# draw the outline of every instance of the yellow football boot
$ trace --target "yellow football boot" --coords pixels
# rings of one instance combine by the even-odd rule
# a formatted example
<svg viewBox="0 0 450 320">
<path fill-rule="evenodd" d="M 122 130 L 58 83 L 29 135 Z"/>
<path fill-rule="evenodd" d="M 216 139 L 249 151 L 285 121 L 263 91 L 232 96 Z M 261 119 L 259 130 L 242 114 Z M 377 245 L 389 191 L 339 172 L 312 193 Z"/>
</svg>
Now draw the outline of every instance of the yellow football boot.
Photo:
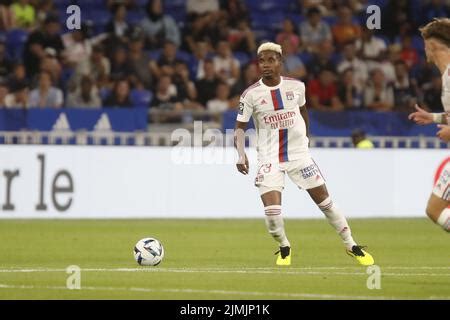
<svg viewBox="0 0 450 320">
<path fill-rule="evenodd" d="M 356 245 L 352 247 L 352 250 L 346 250 L 347 254 L 355 258 L 358 262 L 360 264 L 364 266 L 370 266 L 374 264 L 374 258 L 367 252 L 363 250 L 366 247 Z"/>
<path fill-rule="evenodd" d="M 290 247 L 280 247 L 280 250 L 275 253 L 275 255 L 278 255 L 276 262 L 276 265 L 281 266 L 287 266 L 291 265 L 291 251 Z"/>
</svg>

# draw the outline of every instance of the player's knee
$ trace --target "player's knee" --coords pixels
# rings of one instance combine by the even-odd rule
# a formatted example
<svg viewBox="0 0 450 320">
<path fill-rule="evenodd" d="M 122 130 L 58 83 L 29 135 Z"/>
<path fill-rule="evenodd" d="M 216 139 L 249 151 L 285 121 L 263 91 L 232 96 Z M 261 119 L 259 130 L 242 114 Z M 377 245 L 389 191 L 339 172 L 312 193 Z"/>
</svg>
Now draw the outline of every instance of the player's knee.
<svg viewBox="0 0 450 320">
<path fill-rule="evenodd" d="M 272 228 L 268 228 L 268 231 L 271 236 L 276 237 L 274 236 L 279 236 L 281 233 L 283 229 L 279 227 L 274 227 Z"/>
<path fill-rule="evenodd" d="M 432 221 L 436 222 L 440 214 L 440 212 L 437 212 L 436 208 L 433 205 L 429 204 L 428 204 L 426 209 L 426 213 L 427 215 Z"/>
<path fill-rule="evenodd" d="M 317 205 L 321 211 L 326 211 L 332 208 L 333 204 L 331 197 L 324 198 L 321 202 L 317 203 Z"/>
</svg>

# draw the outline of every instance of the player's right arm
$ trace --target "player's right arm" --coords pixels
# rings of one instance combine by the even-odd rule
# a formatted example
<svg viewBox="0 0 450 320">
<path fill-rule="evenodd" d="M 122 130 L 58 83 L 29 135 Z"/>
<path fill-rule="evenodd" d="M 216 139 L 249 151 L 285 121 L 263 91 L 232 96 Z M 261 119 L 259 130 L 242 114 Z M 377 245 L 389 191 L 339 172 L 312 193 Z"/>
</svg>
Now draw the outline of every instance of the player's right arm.
<svg viewBox="0 0 450 320">
<path fill-rule="evenodd" d="M 247 126 L 247 123 L 245 122 L 236 121 L 235 134 L 234 143 L 236 148 L 238 152 L 238 161 L 236 165 L 238 171 L 246 176 L 249 172 L 249 164 L 247 156 L 245 152 L 245 130 Z"/>
<path fill-rule="evenodd" d="M 421 108 L 417 105 L 415 105 L 416 111 L 417 112 L 411 113 L 408 117 L 409 119 L 420 125 L 426 125 L 434 123 L 441 124 L 449 124 L 448 122 L 448 118 L 445 113 L 431 113 Z"/>
<path fill-rule="evenodd" d="M 236 148 L 238 152 L 238 161 L 236 165 L 238 171 L 246 176 L 249 172 L 249 164 L 247 156 L 245 152 L 245 131 L 248 122 L 253 113 L 253 109 L 252 105 L 249 100 L 250 99 L 248 94 L 244 93 L 240 98 L 239 109 L 236 122 L 235 129 L 234 143 Z"/>
</svg>

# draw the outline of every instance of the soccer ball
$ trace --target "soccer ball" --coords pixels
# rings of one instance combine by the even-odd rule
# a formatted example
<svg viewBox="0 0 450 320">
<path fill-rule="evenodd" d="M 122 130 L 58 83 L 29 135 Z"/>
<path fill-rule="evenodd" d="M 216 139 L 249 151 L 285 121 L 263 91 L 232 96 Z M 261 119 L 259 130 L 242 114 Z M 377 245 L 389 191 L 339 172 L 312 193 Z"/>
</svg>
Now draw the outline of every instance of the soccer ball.
<svg viewBox="0 0 450 320">
<path fill-rule="evenodd" d="M 160 241 L 154 238 L 146 238 L 139 240 L 136 244 L 134 248 L 134 257 L 136 261 L 137 261 L 139 265 L 148 266 L 155 266 L 159 264 L 162 260 L 164 256 L 164 249 Z"/>
</svg>

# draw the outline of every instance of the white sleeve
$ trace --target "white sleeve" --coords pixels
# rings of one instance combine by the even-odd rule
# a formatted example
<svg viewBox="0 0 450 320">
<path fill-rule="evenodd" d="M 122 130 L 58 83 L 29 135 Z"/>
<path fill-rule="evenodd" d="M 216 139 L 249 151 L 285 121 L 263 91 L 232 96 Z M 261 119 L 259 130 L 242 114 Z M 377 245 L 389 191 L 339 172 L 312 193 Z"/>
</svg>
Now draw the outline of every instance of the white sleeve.
<svg viewBox="0 0 450 320">
<path fill-rule="evenodd" d="M 242 122 L 249 122 L 250 119 L 253 113 L 253 106 L 250 100 L 250 96 L 248 93 L 245 95 L 243 94 L 240 99 L 239 106 L 238 114 L 237 117 L 237 121 Z"/>
<path fill-rule="evenodd" d="M 298 105 L 299 107 L 303 107 L 306 103 L 306 93 L 305 84 L 302 82 L 299 87 L 299 94 Z"/>
<path fill-rule="evenodd" d="M 57 107 L 62 107 L 64 102 L 64 99 L 62 91 L 59 89 L 57 89 L 56 92 L 56 103 L 55 103 Z"/>
<path fill-rule="evenodd" d="M 448 112 L 450 112 L 450 69 L 449 67 L 446 71 L 446 73 L 442 80 L 443 80 L 442 87 L 442 98 L 441 96 L 443 106 L 445 111 Z"/>
</svg>

